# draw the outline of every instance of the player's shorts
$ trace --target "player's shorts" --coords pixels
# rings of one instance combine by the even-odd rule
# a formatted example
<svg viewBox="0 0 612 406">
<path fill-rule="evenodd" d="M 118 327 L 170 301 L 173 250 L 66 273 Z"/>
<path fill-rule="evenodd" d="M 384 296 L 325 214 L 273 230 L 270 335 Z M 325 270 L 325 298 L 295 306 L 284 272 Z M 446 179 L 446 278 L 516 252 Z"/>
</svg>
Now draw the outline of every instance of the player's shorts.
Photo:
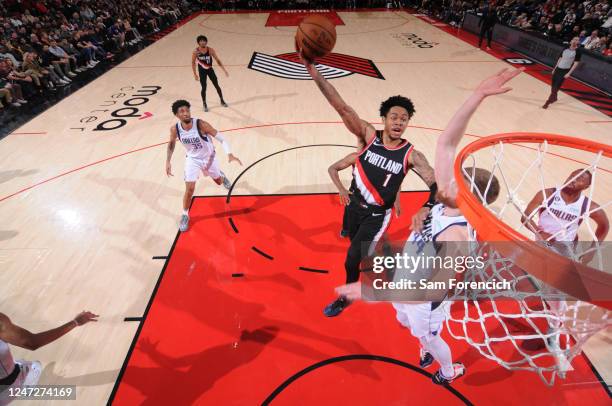
<svg viewBox="0 0 612 406">
<path fill-rule="evenodd" d="M 429 334 L 437 334 L 442 330 L 450 302 L 445 300 L 437 307 L 433 311 L 431 302 L 427 302 L 418 304 L 398 303 L 393 303 L 393 306 L 396 310 L 396 318 L 403 326 L 410 329 L 413 336 L 418 338 L 423 337 Z"/>
<path fill-rule="evenodd" d="M 209 176 L 213 179 L 218 179 L 221 175 L 221 171 L 216 156 L 200 159 L 187 156 L 185 164 L 184 178 L 185 182 L 195 182 L 198 180 L 201 173 L 205 176 Z"/>
</svg>

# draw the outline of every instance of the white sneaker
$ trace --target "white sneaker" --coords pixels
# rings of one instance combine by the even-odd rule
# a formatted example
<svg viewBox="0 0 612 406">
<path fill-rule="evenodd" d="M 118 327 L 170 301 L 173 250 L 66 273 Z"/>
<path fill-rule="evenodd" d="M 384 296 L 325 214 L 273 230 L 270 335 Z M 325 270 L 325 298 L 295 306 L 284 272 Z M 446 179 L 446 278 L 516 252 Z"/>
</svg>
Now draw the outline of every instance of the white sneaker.
<svg viewBox="0 0 612 406">
<path fill-rule="evenodd" d="M 65 76 L 63 76 L 62 79 L 63 80 L 68 83 L 72 82 L 73 81 L 69 78 Z"/>
<path fill-rule="evenodd" d="M 220 173 L 223 178 L 223 180 L 222 185 L 228 190 L 230 190 L 232 185 L 231 179 L 230 181 L 227 176 L 221 171 Z"/>
<path fill-rule="evenodd" d="M 68 75 L 70 77 L 74 77 L 78 76 L 76 74 L 72 72 L 68 72 L 67 76 Z"/>
<path fill-rule="evenodd" d="M 21 104 L 18 102 L 14 102 L 10 104 L 12 105 L 10 106 L 17 107 L 21 107 Z"/>
<path fill-rule="evenodd" d="M 28 102 L 26 100 L 22 99 L 17 99 L 16 101 L 21 104 L 27 104 Z"/>
<path fill-rule="evenodd" d="M 30 361 L 18 360 L 17 362 L 20 366 L 25 377 L 23 384 L 25 386 L 30 386 L 35 385 L 39 382 L 42 371 L 42 364 L 38 361 Z"/>
<path fill-rule="evenodd" d="M 187 231 L 189 227 L 189 216 L 184 214 L 183 214 L 180 221 L 179 228 L 180 231 L 183 232 Z"/>
</svg>

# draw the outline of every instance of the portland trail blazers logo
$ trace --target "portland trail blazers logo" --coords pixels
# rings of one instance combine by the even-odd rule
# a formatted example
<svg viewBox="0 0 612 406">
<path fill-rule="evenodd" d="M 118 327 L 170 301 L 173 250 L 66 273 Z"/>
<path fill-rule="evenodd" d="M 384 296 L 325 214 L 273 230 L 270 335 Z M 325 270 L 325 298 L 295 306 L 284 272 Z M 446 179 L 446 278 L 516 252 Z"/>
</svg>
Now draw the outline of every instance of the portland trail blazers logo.
<svg viewBox="0 0 612 406">
<path fill-rule="evenodd" d="M 254 52 L 248 67 L 252 69 L 263 73 L 282 78 L 298 80 L 312 80 L 305 67 L 295 52 L 273 56 L 257 52 Z M 325 78 L 332 79 L 351 75 L 355 73 L 384 80 L 384 78 L 373 62 L 370 60 L 342 54 L 332 53 L 322 58 L 318 58 L 316 65 L 318 69 Z"/>
</svg>

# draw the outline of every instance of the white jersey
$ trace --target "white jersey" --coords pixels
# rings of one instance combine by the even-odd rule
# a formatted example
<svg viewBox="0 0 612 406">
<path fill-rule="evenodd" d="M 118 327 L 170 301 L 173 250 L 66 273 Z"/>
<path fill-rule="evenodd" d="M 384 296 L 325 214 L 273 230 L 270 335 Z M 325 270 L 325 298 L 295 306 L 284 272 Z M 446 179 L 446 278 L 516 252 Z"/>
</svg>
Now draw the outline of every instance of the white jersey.
<svg viewBox="0 0 612 406">
<path fill-rule="evenodd" d="M 467 221 L 463 215 L 455 216 L 446 216 L 444 213 L 445 206 L 442 204 L 436 204 L 431 210 L 424 223 L 423 229 L 421 233 L 412 232 L 408 238 L 408 242 L 414 242 L 418 243 L 435 242 L 438 236 L 447 229 L 452 226 L 455 225 L 467 226 Z"/>
<path fill-rule="evenodd" d="M 410 256 L 415 256 L 436 257 L 438 253 L 434 243 L 439 235 L 450 227 L 456 225 L 467 226 L 467 222 L 464 216 L 448 216 L 444 214 L 445 207 L 441 204 L 436 204 L 431 210 L 425 221 L 422 232 L 418 233 L 413 231 L 404 245 L 403 254 Z M 430 279 L 433 275 L 433 270 L 423 267 L 417 271 L 404 269 L 396 269 L 393 278 L 396 281 L 401 279 L 410 280 Z"/>
<path fill-rule="evenodd" d="M 190 130 L 184 130 L 180 121 L 176 125 L 178 137 L 180 141 L 186 149 L 186 157 L 193 158 L 204 161 L 213 161 L 215 154 L 215 149 L 212 142 L 212 137 L 208 134 L 202 134 L 198 125 L 199 120 L 192 117 L 192 126 Z"/>
<path fill-rule="evenodd" d="M 15 366 L 15 362 L 10 351 L 10 349 L 7 343 L 1 340 L 0 341 L 0 379 L 6 378 L 8 376 L 12 373 Z"/>
<path fill-rule="evenodd" d="M 550 197 L 547 198 L 545 206 L 539 214 L 539 221 L 538 225 L 541 231 L 554 235 L 555 240 L 560 241 L 574 241 L 577 236 L 577 232 L 581 222 L 580 216 L 585 213 L 588 205 L 588 198 L 582 194 L 576 202 L 568 204 L 564 201 L 561 195 L 561 190 L 557 188 Z"/>
<path fill-rule="evenodd" d="M 416 337 L 423 337 L 429 334 L 438 334 L 442 329 L 450 303 L 444 299 L 440 301 L 434 302 L 410 303 L 393 302 L 392 304 L 396 311 L 396 319 L 405 327 L 410 328 L 412 335 Z M 467 226 L 467 222 L 464 216 L 448 216 L 444 215 L 445 206 L 437 203 L 431 210 L 424 223 L 422 233 L 412 232 L 409 237 L 404 248 L 404 253 L 411 255 L 437 256 L 437 251 L 433 244 L 439 235 L 450 227 L 456 225 Z M 393 280 L 402 279 L 414 280 L 419 279 L 428 279 L 432 277 L 431 269 L 422 269 L 415 273 L 396 272 Z"/>
</svg>

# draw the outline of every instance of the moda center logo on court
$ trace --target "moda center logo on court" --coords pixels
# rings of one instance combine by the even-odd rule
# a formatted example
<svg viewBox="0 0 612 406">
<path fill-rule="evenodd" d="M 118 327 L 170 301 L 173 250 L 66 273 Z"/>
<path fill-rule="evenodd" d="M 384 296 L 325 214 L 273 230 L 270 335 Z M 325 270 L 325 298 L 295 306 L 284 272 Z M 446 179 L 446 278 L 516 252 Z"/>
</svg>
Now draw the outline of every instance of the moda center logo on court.
<svg viewBox="0 0 612 406">
<path fill-rule="evenodd" d="M 403 47 L 410 48 L 419 48 L 423 49 L 432 48 L 435 46 L 439 45 L 439 43 L 431 42 L 425 40 L 416 34 L 414 33 L 396 33 L 390 35 L 399 42 Z"/>
<path fill-rule="evenodd" d="M 157 94 L 163 87 L 155 85 L 145 85 L 138 87 L 130 85 L 120 88 L 108 97 L 86 115 L 79 119 L 79 126 L 69 127 L 72 130 L 84 131 L 90 129 L 94 131 L 110 131 L 119 129 L 126 125 L 128 121 L 142 117 L 145 118 L 151 116 L 151 113 L 145 112 L 141 112 L 143 106 L 149 102 L 151 97 Z M 88 128 L 89 123 L 94 127 Z"/>
<path fill-rule="evenodd" d="M 249 63 L 248 68 L 263 73 L 281 78 L 299 80 L 313 80 L 296 52 L 287 53 L 276 55 L 269 55 L 255 51 Z M 355 74 L 359 74 L 383 80 L 385 79 L 372 60 L 362 58 L 343 54 L 331 53 L 323 57 L 317 59 L 316 66 L 320 73 L 327 79 L 333 79 L 347 76 Z"/>
</svg>

